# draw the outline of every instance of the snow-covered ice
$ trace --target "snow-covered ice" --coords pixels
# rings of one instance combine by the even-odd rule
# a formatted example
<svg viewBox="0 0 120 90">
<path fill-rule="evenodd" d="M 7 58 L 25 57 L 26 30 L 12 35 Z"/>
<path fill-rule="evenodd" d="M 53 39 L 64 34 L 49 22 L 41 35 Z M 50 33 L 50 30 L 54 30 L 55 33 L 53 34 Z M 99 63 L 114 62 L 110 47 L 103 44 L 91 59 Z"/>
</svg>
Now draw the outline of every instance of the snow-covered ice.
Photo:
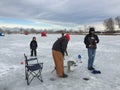
<svg viewBox="0 0 120 90">
<path fill-rule="evenodd" d="M 65 66 L 67 65 L 67 61 L 71 60 L 76 61 L 79 54 L 82 56 L 82 63 L 77 63 L 78 66 L 76 66 L 74 71 L 69 73 L 67 72 L 67 68 L 63 68 L 65 69 L 65 73 L 68 74 L 68 78 L 57 78 L 55 70 L 52 74 L 51 72 L 54 68 L 54 64 L 51 51 L 52 46 L 55 40 L 59 38 L 62 35 L 58 34 L 48 34 L 47 37 L 42 37 L 39 35 L 34 34 L 28 35 L 14 34 L 10 34 L 12 35 L 7 35 L 3 37 L 0 37 L 0 90 L 120 90 L 120 36 L 105 36 L 103 35 L 99 36 L 100 42 L 97 49 L 96 54 L 94 65 L 95 69 L 101 70 L 101 74 L 94 75 L 89 71 L 87 69 L 87 50 L 84 45 L 83 40 L 85 36 L 83 35 L 71 35 L 71 39 L 68 45 L 67 51 L 68 51 L 69 56 L 65 56 L 65 61 L 64 59 Z M 38 44 L 38 48 L 37 51 L 39 62 L 43 62 L 44 66 L 42 71 L 43 83 L 41 83 L 38 79 L 34 79 L 30 85 L 28 87 L 25 78 L 24 68 L 24 64 L 20 64 L 20 62 L 24 61 L 24 54 L 25 52 L 28 57 L 30 56 L 30 51 L 29 44 L 33 36 L 36 36 Z M 83 80 L 83 78 L 89 78 L 89 80 L 87 81 Z M 55 78 L 55 81 L 51 81 L 50 78 Z"/>
</svg>

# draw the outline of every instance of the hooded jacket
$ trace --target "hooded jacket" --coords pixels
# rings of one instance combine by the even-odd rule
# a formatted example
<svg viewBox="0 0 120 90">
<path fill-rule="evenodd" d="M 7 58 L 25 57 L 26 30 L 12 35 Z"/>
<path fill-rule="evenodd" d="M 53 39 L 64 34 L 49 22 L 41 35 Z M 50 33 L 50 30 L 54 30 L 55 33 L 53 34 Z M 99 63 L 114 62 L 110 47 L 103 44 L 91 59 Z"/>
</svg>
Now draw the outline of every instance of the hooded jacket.
<svg viewBox="0 0 120 90">
<path fill-rule="evenodd" d="M 90 48 L 95 49 L 97 48 L 97 43 L 99 43 L 99 39 L 97 35 L 96 34 L 92 34 L 90 30 L 89 32 L 90 33 L 86 35 L 84 39 L 84 42 L 86 46 L 86 48 Z"/>
<path fill-rule="evenodd" d="M 30 49 L 34 49 L 33 50 L 37 49 L 37 45 L 38 47 L 37 42 L 38 41 L 32 40 L 30 44 Z"/>
<path fill-rule="evenodd" d="M 55 43 L 53 45 L 52 50 L 60 51 L 63 55 L 64 57 L 64 53 L 66 50 L 68 42 L 68 39 L 64 36 L 55 41 Z"/>
</svg>

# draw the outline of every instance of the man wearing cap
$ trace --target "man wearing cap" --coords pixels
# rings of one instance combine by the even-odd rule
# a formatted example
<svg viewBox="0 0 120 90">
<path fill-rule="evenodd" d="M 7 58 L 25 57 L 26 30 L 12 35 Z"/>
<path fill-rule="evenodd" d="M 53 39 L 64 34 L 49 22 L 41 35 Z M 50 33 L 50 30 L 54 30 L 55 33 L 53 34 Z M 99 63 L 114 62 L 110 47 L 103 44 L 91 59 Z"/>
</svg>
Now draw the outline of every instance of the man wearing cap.
<svg viewBox="0 0 120 90">
<path fill-rule="evenodd" d="M 66 35 L 62 37 L 55 41 L 55 43 L 53 45 L 52 49 L 52 53 L 55 65 L 57 76 L 58 74 L 58 78 L 59 77 L 67 78 L 65 77 L 69 76 L 64 73 L 64 67 L 63 62 L 64 58 L 64 54 L 66 51 L 67 46 L 68 42 L 70 39 L 70 35 L 67 33 Z"/>
<path fill-rule="evenodd" d="M 90 33 L 86 35 L 84 39 L 84 44 L 85 42 L 86 47 L 88 50 L 88 70 L 94 70 L 94 69 L 93 65 L 96 51 L 97 45 L 98 42 L 99 44 L 99 39 L 97 35 L 95 33 L 95 29 L 92 27 L 90 27 L 89 32 Z"/>
</svg>

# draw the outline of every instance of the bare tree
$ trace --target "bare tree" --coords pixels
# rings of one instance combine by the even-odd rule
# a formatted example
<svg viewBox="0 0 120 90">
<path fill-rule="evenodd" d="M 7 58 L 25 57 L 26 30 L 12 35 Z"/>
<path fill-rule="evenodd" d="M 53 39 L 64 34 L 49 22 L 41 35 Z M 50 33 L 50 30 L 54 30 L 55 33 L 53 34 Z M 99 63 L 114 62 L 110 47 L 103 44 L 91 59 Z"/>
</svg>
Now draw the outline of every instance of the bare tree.
<svg viewBox="0 0 120 90">
<path fill-rule="evenodd" d="M 22 35 L 24 33 L 24 29 L 22 28 L 21 27 L 19 31 Z"/>
<path fill-rule="evenodd" d="M 33 28 L 31 28 L 30 32 L 32 33 L 36 33 L 36 30 Z"/>
<path fill-rule="evenodd" d="M 3 31 L 0 27 L 0 32 L 4 32 Z"/>
<path fill-rule="evenodd" d="M 113 32 L 114 30 L 114 22 L 112 18 L 109 18 L 103 21 L 105 22 L 103 23 L 107 31 Z"/>
<path fill-rule="evenodd" d="M 120 29 L 120 16 L 117 16 L 115 19 L 116 23 Z"/>
</svg>

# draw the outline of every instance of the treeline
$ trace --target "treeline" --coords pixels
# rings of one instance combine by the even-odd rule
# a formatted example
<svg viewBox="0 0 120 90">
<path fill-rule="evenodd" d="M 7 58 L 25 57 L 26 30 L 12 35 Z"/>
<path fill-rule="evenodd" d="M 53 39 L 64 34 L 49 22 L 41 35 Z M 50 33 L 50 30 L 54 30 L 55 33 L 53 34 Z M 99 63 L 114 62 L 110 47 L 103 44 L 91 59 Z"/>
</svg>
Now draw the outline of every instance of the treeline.
<svg viewBox="0 0 120 90">
<path fill-rule="evenodd" d="M 25 35 L 30 34 L 40 34 L 41 32 L 52 33 L 50 34 L 57 33 L 63 33 L 61 32 L 68 33 L 81 33 L 85 32 L 81 30 L 77 31 L 76 29 L 76 31 L 71 29 L 70 30 L 64 29 L 57 30 L 51 29 L 42 29 L 38 30 L 37 28 L 37 30 L 33 28 L 29 29 L 20 28 L 16 28 L 18 29 L 16 30 L 13 29 L 12 31 L 12 28 L 8 30 L 7 28 L 7 30 L 0 28 L 0 32 L 1 32 L 5 34 L 27 34 Z"/>
<path fill-rule="evenodd" d="M 24 35 L 33 34 L 40 34 L 41 32 L 45 32 L 51 34 L 60 33 L 65 32 L 63 33 L 77 34 L 82 35 L 88 33 L 89 29 L 90 26 L 85 29 L 87 30 L 83 30 L 79 29 L 81 30 L 76 30 L 76 31 L 72 29 L 68 30 L 66 29 L 60 30 L 46 29 L 37 30 L 32 28 L 33 29 L 27 29 L 21 28 L 19 29 L 18 27 L 18 30 L 4 30 L 0 28 L 0 32 L 2 32 L 4 34 L 26 34 Z M 109 30 L 101 31 L 96 31 L 97 34 L 103 34 L 107 35 L 114 34 L 119 34 L 120 36 L 120 30 L 107 29 Z"/>
<path fill-rule="evenodd" d="M 104 20 L 103 24 L 105 27 L 105 32 L 109 32 L 114 33 L 115 31 L 115 26 L 117 26 L 120 30 L 120 16 L 118 16 L 114 18 L 109 18 Z M 117 31 L 117 30 L 116 29 L 116 31 Z"/>
</svg>

